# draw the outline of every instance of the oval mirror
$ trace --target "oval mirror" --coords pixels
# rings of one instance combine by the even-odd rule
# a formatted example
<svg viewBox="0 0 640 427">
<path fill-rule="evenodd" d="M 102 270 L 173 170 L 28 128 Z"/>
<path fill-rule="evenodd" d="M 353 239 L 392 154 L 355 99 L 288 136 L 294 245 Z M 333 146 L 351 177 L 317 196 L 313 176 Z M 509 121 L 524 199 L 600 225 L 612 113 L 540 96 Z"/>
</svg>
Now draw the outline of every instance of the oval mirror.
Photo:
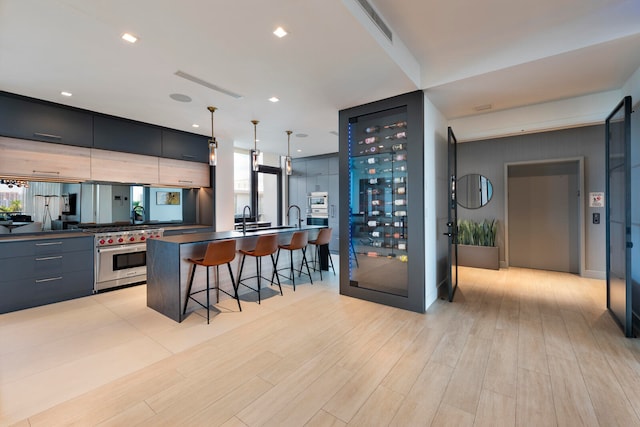
<svg viewBox="0 0 640 427">
<path fill-rule="evenodd" d="M 457 201 L 460 206 L 469 209 L 476 209 L 486 205 L 491 200 L 493 191 L 491 181 L 486 177 L 479 174 L 467 174 L 457 179 Z"/>
</svg>

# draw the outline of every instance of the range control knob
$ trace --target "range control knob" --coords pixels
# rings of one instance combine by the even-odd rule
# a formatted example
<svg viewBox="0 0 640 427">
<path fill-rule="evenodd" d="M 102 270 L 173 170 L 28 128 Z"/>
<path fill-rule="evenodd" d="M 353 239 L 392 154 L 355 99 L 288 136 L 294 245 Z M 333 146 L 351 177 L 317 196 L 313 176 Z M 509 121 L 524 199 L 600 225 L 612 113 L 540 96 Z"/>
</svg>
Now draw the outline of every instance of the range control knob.
<svg viewBox="0 0 640 427">
<path fill-rule="evenodd" d="M 110 244 L 114 243 L 113 242 L 113 239 L 108 239 L 107 243 L 108 242 Z"/>
<path fill-rule="evenodd" d="M 134 238 L 133 236 L 129 238 L 129 241 L 133 242 L 134 240 L 135 242 L 135 236 Z"/>
<path fill-rule="evenodd" d="M 121 236 L 118 240 L 119 244 L 120 243 L 124 242 L 124 240 Z"/>
<path fill-rule="evenodd" d="M 100 239 L 102 240 L 99 240 L 99 242 L 101 245 L 105 244 L 105 240 L 104 239 Z"/>
<path fill-rule="evenodd" d="M 141 236 L 140 239 L 142 241 L 146 240 L 146 237 L 145 236 Z"/>
</svg>

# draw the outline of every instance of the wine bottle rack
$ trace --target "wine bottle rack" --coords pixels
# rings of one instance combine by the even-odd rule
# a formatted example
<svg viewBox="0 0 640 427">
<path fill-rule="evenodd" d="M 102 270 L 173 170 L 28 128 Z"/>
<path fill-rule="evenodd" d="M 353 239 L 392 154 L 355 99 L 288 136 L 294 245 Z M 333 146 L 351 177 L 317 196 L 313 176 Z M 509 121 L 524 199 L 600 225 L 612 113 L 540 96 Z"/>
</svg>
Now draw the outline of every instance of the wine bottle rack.
<svg viewBox="0 0 640 427">
<path fill-rule="evenodd" d="M 353 154 L 350 161 L 352 176 L 358 176 L 358 181 L 356 185 L 359 196 L 358 210 L 355 214 L 352 239 L 355 253 L 371 257 L 380 257 L 397 258 L 402 261 L 408 261 L 407 240 L 407 231 L 408 225 L 406 189 L 407 183 L 407 144 L 396 140 L 407 140 L 407 121 L 401 119 L 389 124 L 377 124 L 369 125 L 360 132 L 361 127 L 351 125 L 351 130 L 357 142 L 352 144 L 351 150 Z M 356 221 L 361 218 L 361 223 Z"/>
</svg>

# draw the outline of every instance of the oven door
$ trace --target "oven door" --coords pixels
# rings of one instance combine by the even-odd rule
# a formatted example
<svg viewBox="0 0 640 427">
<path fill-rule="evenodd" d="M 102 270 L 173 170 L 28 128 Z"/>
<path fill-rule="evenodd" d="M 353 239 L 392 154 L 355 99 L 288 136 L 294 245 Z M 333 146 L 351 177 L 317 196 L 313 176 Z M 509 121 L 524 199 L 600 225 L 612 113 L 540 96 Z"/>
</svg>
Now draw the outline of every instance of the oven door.
<svg viewBox="0 0 640 427">
<path fill-rule="evenodd" d="M 97 248 L 95 276 L 95 291 L 126 285 L 133 283 L 142 282 L 146 281 L 146 243 L 136 244 Z"/>
</svg>

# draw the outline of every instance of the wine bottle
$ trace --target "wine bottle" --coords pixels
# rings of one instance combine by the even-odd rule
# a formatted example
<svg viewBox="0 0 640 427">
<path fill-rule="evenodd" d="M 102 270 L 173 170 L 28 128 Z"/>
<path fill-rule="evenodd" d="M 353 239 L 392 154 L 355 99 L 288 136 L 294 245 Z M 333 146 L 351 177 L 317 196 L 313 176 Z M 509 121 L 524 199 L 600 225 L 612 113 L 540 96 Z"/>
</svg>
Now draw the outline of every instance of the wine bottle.
<svg viewBox="0 0 640 427">
<path fill-rule="evenodd" d="M 373 137 L 368 137 L 363 140 L 359 141 L 358 142 L 359 145 L 365 144 L 368 145 L 375 143 L 379 141 L 379 138 L 376 136 L 371 136 Z"/>
<path fill-rule="evenodd" d="M 385 137 L 385 139 L 391 140 L 400 139 L 405 139 L 407 138 L 406 133 L 406 131 L 401 131 L 403 132 L 398 132 L 396 133 Z"/>
<path fill-rule="evenodd" d="M 403 172 L 404 171 L 408 170 L 407 169 L 406 165 L 402 165 L 402 166 L 395 167 L 394 170 Z"/>
<path fill-rule="evenodd" d="M 380 128 L 379 126 L 371 126 L 373 127 L 368 127 L 364 129 L 364 133 L 368 134 L 375 133 L 379 132 Z"/>
<path fill-rule="evenodd" d="M 369 184 L 375 185 L 378 184 L 378 178 L 370 178 L 369 180 Z"/>
<path fill-rule="evenodd" d="M 396 211 L 392 214 L 397 217 L 405 217 L 407 216 L 407 212 L 405 211 Z"/>
<path fill-rule="evenodd" d="M 404 144 L 395 144 L 391 146 L 391 150 L 394 151 L 398 151 L 405 150 L 406 148 Z"/>
<path fill-rule="evenodd" d="M 364 150 L 360 151 L 359 154 L 376 153 L 379 151 L 379 147 L 375 146 L 371 146 L 373 147 L 368 147 Z"/>
<path fill-rule="evenodd" d="M 406 181 L 406 177 L 402 176 L 403 177 L 394 177 L 393 182 L 396 183 L 405 183 Z"/>
<path fill-rule="evenodd" d="M 371 175 L 376 174 L 377 172 L 375 168 L 369 168 L 368 170 L 367 168 L 367 173 Z"/>
<path fill-rule="evenodd" d="M 373 157 L 369 157 L 371 158 L 367 158 L 366 162 L 369 164 L 374 164 L 378 163 L 378 159 Z"/>
<path fill-rule="evenodd" d="M 373 237 L 380 237 L 380 234 L 382 234 L 378 231 L 372 231 L 374 232 L 370 232 L 369 235 Z"/>
<path fill-rule="evenodd" d="M 368 192 L 373 195 L 377 195 L 382 194 L 382 191 L 379 189 L 376 188 L 372 189 L 368 189 Z"/>
<path fill-rule="evenodd" d="M 373 210 L 370 215 L 373 216 L 380 216 L 381 212 L 377 210 Z"/>
<path fill-rule="evenodd" d="M 380 206 L 381 204 L 381 200 L 377 199 L 371 201 L 372 206 Z"/>
<path fill-rule="evenodd" d="M 371 246 L 376 247 L 382 247 L 382 242 L 380 241 L 374 241 L 370 243 Z"/>
<path fill-rule="evenodd" d="M 397 245 L 397 249 L 402 250 L 406 250 L 407 247 L 406 242 L 399 242 Z"/>
<path fill-rule="evenodd" d="M 406 187 L 397 187 L 395 191 L 396 194 L 404 195 L 406 192 Z"/>
<path fill-rule="evenodd" d="M 404 226 L 404 222 L 400 221 L 395 221 L 393 224 L 394 227 L 403 228 Z"/>
<path fill-rule="evenodd" d="M 394 205 L 399 206 L 405 206 L 406 204 L 406 200 L 404 199 L 398 199 L 394 201 Z"/>
<path fill-rule="evenodd" d="M 384 130 L 385 129 L 403 128 L 407 126 L 407 122 L 405 121 L 401 121 L 387 125 L 384 126 Z"/>
<path fill-rule="evenodd" d="M 406 154 L 404 153 L 400 153 L 402 154 L 396 154 L 394 157 L 394 161 L 406 161 Z"/>
</svg>

